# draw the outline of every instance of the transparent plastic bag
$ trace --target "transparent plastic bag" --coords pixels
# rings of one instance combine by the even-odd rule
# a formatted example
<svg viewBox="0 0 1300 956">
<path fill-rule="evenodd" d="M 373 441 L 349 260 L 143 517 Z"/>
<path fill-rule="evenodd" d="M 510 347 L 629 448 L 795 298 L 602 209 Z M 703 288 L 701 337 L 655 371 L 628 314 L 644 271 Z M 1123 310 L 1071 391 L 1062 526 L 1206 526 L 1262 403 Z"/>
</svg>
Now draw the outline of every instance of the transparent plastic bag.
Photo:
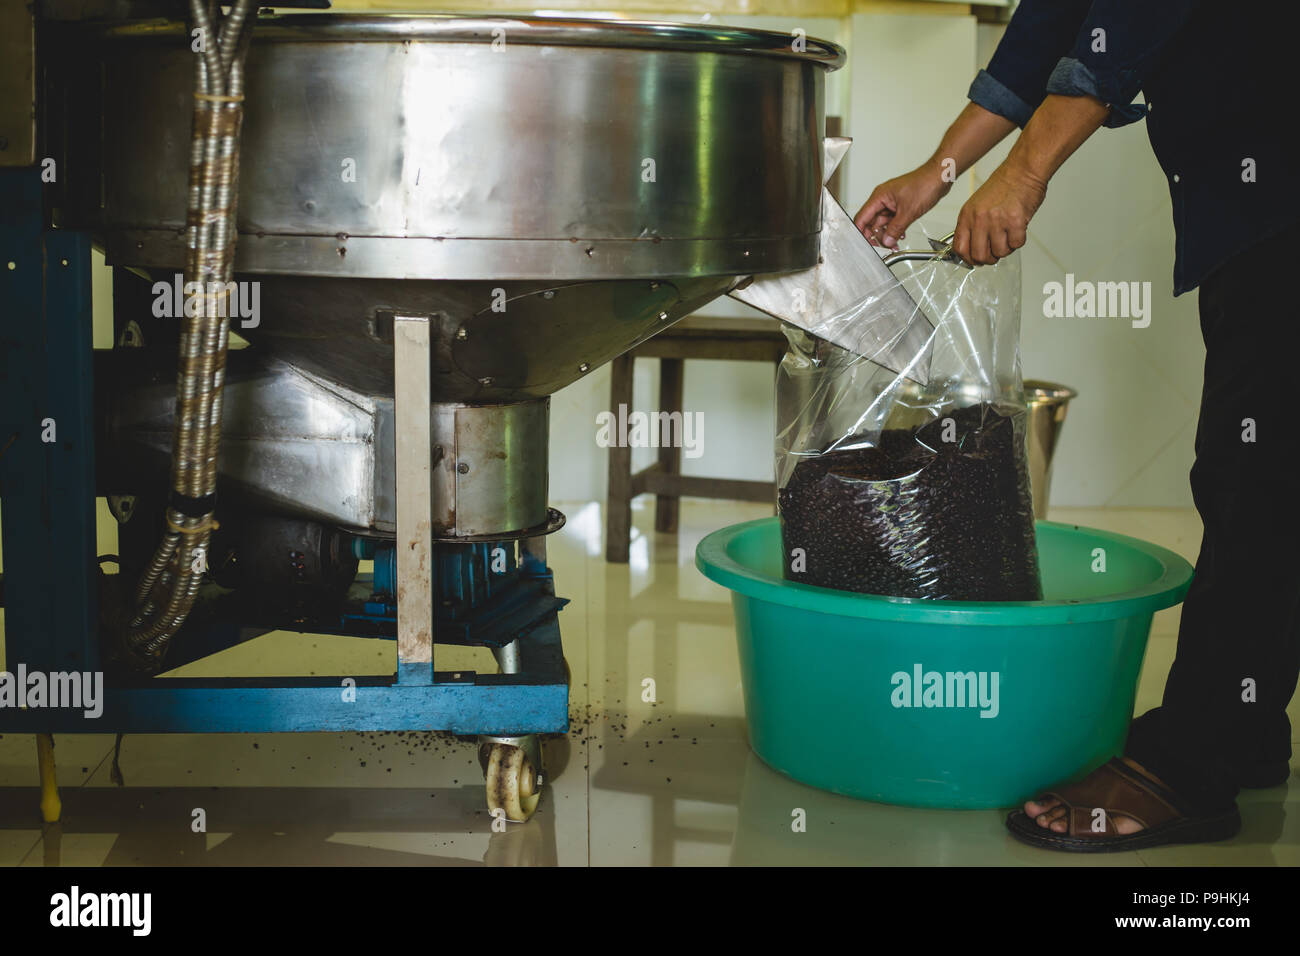
<svg viewBox="0 0 1300 956">
<path fill-rule="evenodd" d="M 1041 598 L 1025 437 L 1027 417 L 1019 360 L 1019 260 L 1015 254 L 996 265 L 968 269 L 940 258 L 895 264 L 896 275 L 917 306 L 910 318 L 899 319 L 897 289 L 881 284 L 826 322 L 837 329 L 836 341 L 860 341 L 860 348 L 848 351 L 787 324 L 788 351 L 778 372 L 776 464 L 786 577 L 807 584 L 900 597 L 978 601 L 1035 600 Z M 889 338 L 924 343 L 897 373 L 871 360 Z"/>
</svg>

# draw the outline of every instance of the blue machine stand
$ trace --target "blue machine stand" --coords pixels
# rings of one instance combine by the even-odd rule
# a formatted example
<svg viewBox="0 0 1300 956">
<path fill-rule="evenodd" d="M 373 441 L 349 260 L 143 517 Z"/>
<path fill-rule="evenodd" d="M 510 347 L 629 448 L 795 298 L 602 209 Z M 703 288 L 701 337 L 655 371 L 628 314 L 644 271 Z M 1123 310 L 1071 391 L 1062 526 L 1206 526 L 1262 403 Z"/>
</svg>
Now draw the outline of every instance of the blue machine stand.
<svg viewBox="0 0 1300 956">
<path fill-rule="evenodd" d="M 393 615 L 382 600 L 365 605 L 365 614 L 341 617 L 332 632 L 398 641 L 398 670 L 391 678 L 335 677 L 250 679 L 152 679 L 106 674 L 101 715 L 89 718 L 81 708 L 0 707 L 0 733 L 156 733 L 327 731 L 448 731 L 481 739 L 492 805 L 493 773 L 519 772 L 510 750 L 525 752 L 540 787 L 541 770 L 535 735 L 567 731 L 568 679 L 556 613 L 566 602 L 555 597 L 543 537 L 523 539 L 507 585 L 487 596 L 457 595 L 482 606 L 452 620 L 435 618 L 432 605 L 440 571 L 475 557 L 471 545 L 444 546 L 428 539 L 427 586 L 424 601 L 408 598 Z M 95 533 L 94 369 L 92 342 L 91 245 L 89 234 L 47 228 L 39 168 L 0 168 L 0 521 L 3 526 L 5 637 L 5 672 L 57 674 L 103 673 L 98 609 L 100 580 Z M 458 643 L 493 647 L 501 673 L 435 671 L 433 643 Z M 398 543 L 418 513 L 403 509 L 403 481 L 427 507 L 428 491 L 398 462 Z M 210 652 L 270 628 L 251 621 L 239 637 L 180 634 Z M 41 764 L 48 803 L 54 783 L 46 736 Z M 402 425 L 402 357 L 399 353 L 397 414 Z"/>
</svg>

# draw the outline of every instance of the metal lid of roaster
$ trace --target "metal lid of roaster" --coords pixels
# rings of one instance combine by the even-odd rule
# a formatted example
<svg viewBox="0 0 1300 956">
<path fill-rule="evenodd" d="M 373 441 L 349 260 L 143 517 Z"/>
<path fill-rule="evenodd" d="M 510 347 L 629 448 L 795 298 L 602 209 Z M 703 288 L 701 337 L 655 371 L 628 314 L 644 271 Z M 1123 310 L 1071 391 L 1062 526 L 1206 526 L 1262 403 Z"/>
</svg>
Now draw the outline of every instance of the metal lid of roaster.
<svg viewBox="0 0 1300 956">
<path fill-rule="evenodd" d="M 490 43 L 504 36 L 507 43 L 540 46 L 636 48 L 702 52 L 762 54 L 817 62 L 832 71 L 843 66 L 847 54 L 838 44 L 801 35 L 797 44 L 791 34 L 723 26 L 636 21 L 526 17 L 463 17 L 443 14 L 395 15 L 286 14 L 259 18 L 253 37 L 254 42 L 277 41 L 317 42 L 418 41 L 449 43 Z M 186 24 L 178 21 L 155 20 L 111 25 L 105 28 L 107 35 L 126 38 L 171 37 L 188 32 Z"/>
</svg>

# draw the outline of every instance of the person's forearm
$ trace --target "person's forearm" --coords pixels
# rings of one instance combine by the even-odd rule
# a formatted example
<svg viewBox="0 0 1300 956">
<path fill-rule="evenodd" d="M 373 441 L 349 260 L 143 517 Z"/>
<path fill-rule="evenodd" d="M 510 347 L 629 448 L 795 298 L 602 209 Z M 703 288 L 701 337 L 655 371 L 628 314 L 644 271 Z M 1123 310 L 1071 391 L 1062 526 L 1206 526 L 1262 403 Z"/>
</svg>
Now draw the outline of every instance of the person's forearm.
<svg viewBox="0 0 1300 956">
<path fill-rule="evenodd" d="M 1010 170 L 1029 177 L 1044 187 L 1069 156 L 1105 122 L 1110 109 L 1096 97 L 1082 96 L 1048 95 L 1037 109 L 1012 148 L 1004 164 Z"/>
<path fill-rule="evenodd" d="M 1046 196 L 1048 181 L 1065 161 L 1107 118 L 1110 108 L 1092 96 L 1048 95 L 1035 111 L 1006 158 L 963 206 L 954 231 L 953 249 L 966 263 L 989 264 L 1007 256 L 1026 243 L 1028 224 Z"/>
<path fill-rule="evenodd" d="M 954 178 L 965 172 L 1017 127 L 1015 123 L 970 101 L 945 133 L 938 148 L 925 165 L 932 167 L 941 174 L 947 173 Z"/>
</svg>

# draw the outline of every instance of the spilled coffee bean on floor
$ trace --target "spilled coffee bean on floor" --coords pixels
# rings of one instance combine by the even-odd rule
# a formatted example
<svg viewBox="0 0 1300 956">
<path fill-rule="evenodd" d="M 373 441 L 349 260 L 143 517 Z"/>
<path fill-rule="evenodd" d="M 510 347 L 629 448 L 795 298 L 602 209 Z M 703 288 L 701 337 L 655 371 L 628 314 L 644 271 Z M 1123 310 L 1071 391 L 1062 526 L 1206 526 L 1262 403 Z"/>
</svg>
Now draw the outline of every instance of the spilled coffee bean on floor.
<svg viewBox="0 0 1300 956">
<path fill-rule="evenodd" d="M 830 588 L 903 597 L 981 601 L 1038 600 L 1041 596 L 1030 490 L 1023 450 L 1024 414 L 1006 415 L 986 403 L 954 410 L 916 429 L 886 429 L 875 447 L 838 451 L 801 460 L 778 495 L 787 579 Z M 807 562 L 802 574 L 792 569 L 791 553 L 802 548 Z M 954 441 L 943 441 L 946 418 L 955 423 L 947 428 Z"/>
</svg>

